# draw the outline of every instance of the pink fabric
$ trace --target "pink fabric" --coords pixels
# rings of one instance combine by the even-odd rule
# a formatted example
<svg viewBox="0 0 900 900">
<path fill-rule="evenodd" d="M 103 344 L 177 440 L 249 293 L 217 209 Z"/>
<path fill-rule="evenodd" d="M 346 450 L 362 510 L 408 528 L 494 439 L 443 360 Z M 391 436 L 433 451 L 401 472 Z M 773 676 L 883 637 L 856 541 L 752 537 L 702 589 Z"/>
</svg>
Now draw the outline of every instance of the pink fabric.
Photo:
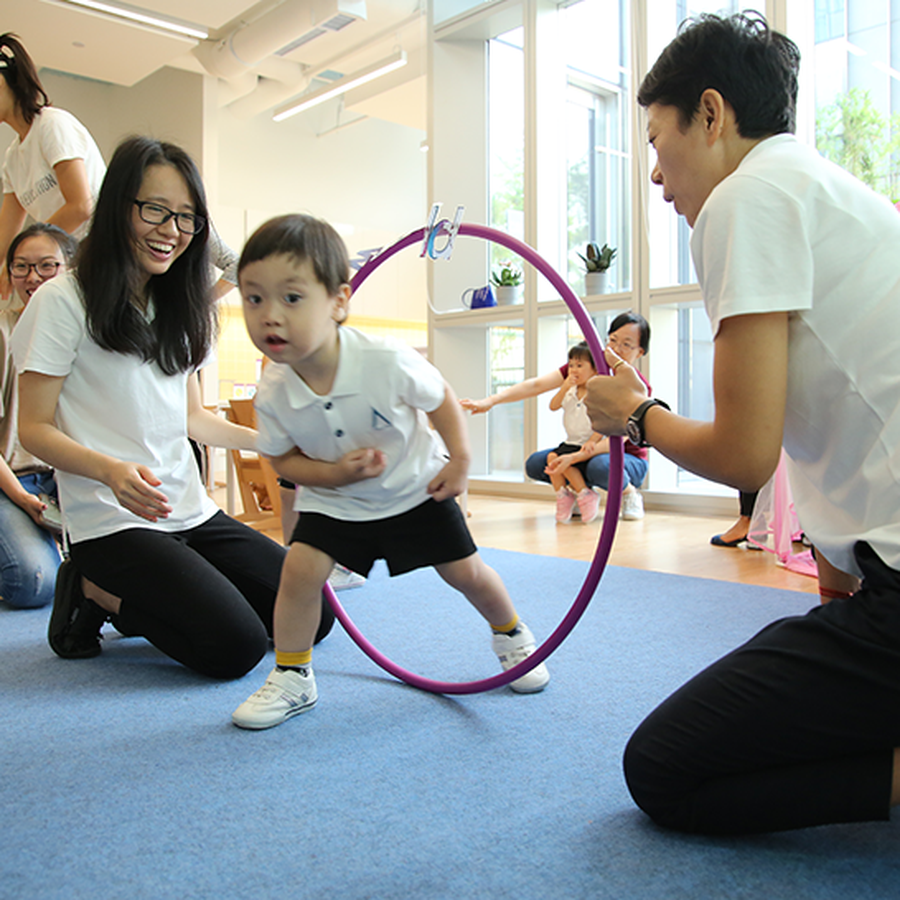
<svg viewBox="0 0 900 900">
<path fill-rule="evenodd" d="M 779 563 L 791 570 L 812 577 L 817 577 L 817 567 L 809 548 L 795 554 L 792 544 L 800 539 L 801 531 L 792 498 L 788 477 L 785 457 L 783 450 L 774 477 L 759 491 L 748 534 L 748 540 L 754 545 L 774 554 Z M 772 546 L 768 545 L 771 536 Z"/>
</svg>

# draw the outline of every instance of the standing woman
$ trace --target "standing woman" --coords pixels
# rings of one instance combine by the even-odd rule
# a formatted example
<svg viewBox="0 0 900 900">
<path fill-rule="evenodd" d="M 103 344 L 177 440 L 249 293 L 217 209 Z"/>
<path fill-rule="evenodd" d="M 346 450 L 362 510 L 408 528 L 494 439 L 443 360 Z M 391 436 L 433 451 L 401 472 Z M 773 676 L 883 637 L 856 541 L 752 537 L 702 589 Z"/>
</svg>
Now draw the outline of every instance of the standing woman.
<svg viewBox="0 0 900 900">
<path fill-rule="evenodd" d="M 203 408 L 195 372 L 210 352 L 215 323 L 206 245 L 209 228 L 203 185 L 194 163 L 180 147 L 137 136 L 117 147 L 99 195 L 91 229 L 82 244 L 74 274 L 56 279 L 41 290 L 22 315 L 12 342 L 20 379 L 20 437 L 26 448 L 56 468 L 65 527 L 70 539 L 70 560 L 61 565 L 49 631 L 50 646 L 62 657 L 87 657 L 100 652 L 98 630 L 107 614 L 122 633 L 143 636 L 174 660 L 211 677 L 238 678 L 255 666 L 266 652 L 284 548 L 221 512 L 205 493 L 187 438 L 209 445 L 255 450 L 256 432 L 230 423 Z M 321 638 L 333 621 L 326 605 Z"/>
<path fill-rule="evenodd" d="M 34 63 L 15 35 L 9 33 L 0 35 L 0 119 L 17 133 L 7 151 L 2 172 L 3 201 L 0 207 L 0 260 L 5 259 L 11 240 L 22 228 L 28 214 L 35 220 L 54 224 L 78 238 L 84 237 L 105 170 L 104 162 L 97 146 L 87 129 L 70 113 L 53 107 L 38 77 Z M 0 277 L 0 294 L 8 294 L 8 274 L 4 271 Z"/>
<path fill-rule="evenodd" d="M 17 437 L 18 400 L 17 382 L 9 341 L 19 313 L 8 309 L 0 312 L 0 595 L 5 604 L 14 608 L 34 608 L 46 606 L 52 600 L 60 556 L 55 538 L 45 518 L 47 504 L 42 497 L 56 498 L 56 486 L 51 468 L 22 448 Z M 77 245 L 77 240 L 56 226 L 37 222 L 15 237 L 8 251 L 6 265 L 19 301 L 26 307 L 35 289 L 71 265 Z"/>
</svg>

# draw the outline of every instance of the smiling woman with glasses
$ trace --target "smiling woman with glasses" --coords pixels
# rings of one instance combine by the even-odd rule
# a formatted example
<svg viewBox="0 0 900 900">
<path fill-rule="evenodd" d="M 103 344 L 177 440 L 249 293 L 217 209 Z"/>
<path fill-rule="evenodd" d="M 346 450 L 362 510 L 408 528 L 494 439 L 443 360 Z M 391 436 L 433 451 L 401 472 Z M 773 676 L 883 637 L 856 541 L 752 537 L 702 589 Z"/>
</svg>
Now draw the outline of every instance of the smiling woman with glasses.
<svg viewBox="0 0 900 900">
<path fill-rule="evenodd" d="M 204 489 L 187 437 L 205 445 L 256 451 L 256 431 L 235 425 L 203 408 L 197 371 L 209 357 L 215 334 L 215 307 L 207 251 L 209 225 L 204 189 L 195 164 L 180 147 L 137 136 L 118 146 L 100 191 L 90 231 L 82 243 L 73 275 L 53 279 L 38 291 L 17 326 L 14 347 L 20 377 L 22 441 L 28 449 L 56 468 L 71 556 L 59 569 L 48 633 L 51 649 L 64 658 L 87 658 L 101 653 L 99 631 L 107 618 L 123 633 L 146 638 L 165 654 L 196 671 L 217 678 L 238 678 L 256 665 L 268 648 L 274 603 L 286 548 L 221 512 Z M 320 638 L 329 630 L 334 619 L 325 600 Z"/>
<path fill-rule="evenodd" d="M 193 235 L 200 233 L 206 224 L 206 218 L 191 213 L 174 211 L 158 203 L 151 201 L 136 200 L 134 202 L 138 209 L 141 220 L 149 224 L 162 225 L 174 218 L 178 229 L 181 233 Z"/>
<path fill-rule="evenodd" d="M 9 340 L 20 314 L 18 310 L 8 309 L 0 313 L 0 534 L 0 595 L 6 605 L 15 608 L 34 608 L 51 603 L 56 575 L 60 560 L 52 524 L 57 492 L 52 469 L 26 451 L 17 440 L 18 391 Z M 13 282 L 19 302 L 26 307 L 35 289 L 70 264 L 77 246 L 75 239 L 54 225 L 36 223 L 15 237 L 7 253 L 7 267 L 13 274 Z"/>
</svg>

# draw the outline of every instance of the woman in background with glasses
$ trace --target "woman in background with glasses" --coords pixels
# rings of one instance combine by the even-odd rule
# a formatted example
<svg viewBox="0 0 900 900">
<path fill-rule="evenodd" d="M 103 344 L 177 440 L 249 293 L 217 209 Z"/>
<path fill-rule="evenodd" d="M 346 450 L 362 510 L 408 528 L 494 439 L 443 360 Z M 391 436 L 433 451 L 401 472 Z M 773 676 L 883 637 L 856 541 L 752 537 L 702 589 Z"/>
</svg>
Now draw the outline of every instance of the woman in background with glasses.
<svg viewBox="0 0 900 900">
<path fill-rule="evenodd" d="M 7 33 L 0 36 L 0 118 L 14 130 L 15 136 L 7 151 L 2 171 L 3 200 L 0 209 L 0 260 L 5 259 L 11 239 L 22 229 L 28 214 L 33 220 L 54 224 L 80 239 L 87 231 L 89 219 L 105 172 L 105 166 L 100 152 L 90 133 L 77 118 L 66 111 L 53 107 L 40 81 L 33 61 L 15 35 Z M 9 289 L 8 273 L 4 270 L 0 275 L 0 295 L 7 296 Z"/>
<path fill-rule="evenodd" d="M 14 608 L 35 608 L 47 605 L 52 599 L 60 556 L 54 534 L 58 524 L 53 514 L 56 489 L 52 468 L 29 453 L 19 444 L 17 434 L 18 392 L 9 341 L 20 312 L 6 310 L 0 313 L 0 596 L 5 604 Z M 58 226 L 36 223 L 15 237 L 7 253 L 6 262 L 18 300 L 26 307 L 35 289 L 71 264 L 78 243 Z"/>
<path fill-rule="evenodd" d="M 208 217 L 203 186 L 193 161 L 179 147 L 142 137 L 128 139 L 116 149 L 99 195 L 91 229 L 81 246 L 75 270 L 44 287 L 22 315 L 12 342 L 21 384 L 20 436 L 24 446 L 55 468 L 71 558 L 60 566 L 48 638 L 55 653 L 72 659 L 100 653 L 99 630 L 107 616 L 122 634 L 143 636 L 171 658 L 201 673 L 218 678 L 238 678 L 255 666 L 266 652 L 284 547 L 222 513 L 205 493 L 187 438 L 203 444 L 255 451 L 256 432 L 230 423 L 202 407 L 196 371 L 208 357 L 215 332 L 215 314 L 207 256 Z M 333 621 L 326 606 L 320 638 Z"/>
</svg>

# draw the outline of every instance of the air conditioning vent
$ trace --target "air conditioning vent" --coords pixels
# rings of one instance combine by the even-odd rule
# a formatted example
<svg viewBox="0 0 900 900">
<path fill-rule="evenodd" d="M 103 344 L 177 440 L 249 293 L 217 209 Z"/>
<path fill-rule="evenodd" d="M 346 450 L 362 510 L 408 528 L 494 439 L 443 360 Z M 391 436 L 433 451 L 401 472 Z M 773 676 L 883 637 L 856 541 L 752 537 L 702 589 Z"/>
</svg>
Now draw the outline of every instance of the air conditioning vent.
<svg viewBox="0 0 900 900">
<path fill-rule="evenodd" d="M 301 46 L 326 33 L 324 27 L 318 27 L 313 29 L 276 51 L 274 55 L 281 56 L 286 56 Z"/>
<path fill-rule="evenodd" d="M 322 27 L 334 31 L 339 31 L 356 20 L 356 17 L 350 16 L 343 14 L 338 14 L 327 21 L 323 23 Z"/>
</svg>

